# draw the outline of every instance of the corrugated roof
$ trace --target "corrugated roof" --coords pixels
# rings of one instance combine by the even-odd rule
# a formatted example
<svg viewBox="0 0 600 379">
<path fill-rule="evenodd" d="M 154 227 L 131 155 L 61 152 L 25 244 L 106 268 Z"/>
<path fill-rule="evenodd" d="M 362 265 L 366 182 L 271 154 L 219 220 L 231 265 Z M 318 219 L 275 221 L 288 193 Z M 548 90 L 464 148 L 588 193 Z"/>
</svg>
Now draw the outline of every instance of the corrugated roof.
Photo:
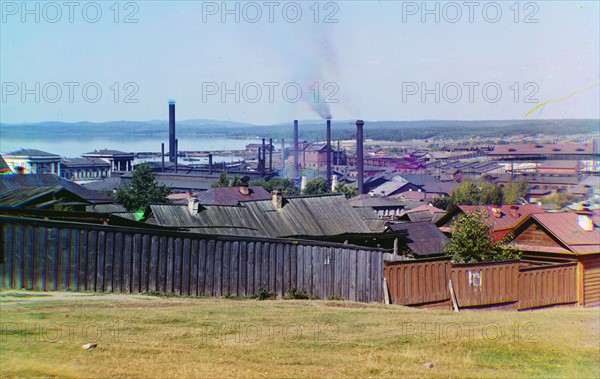
<svg viewBox="0 0 600 379">
<path fill-rule="evenodd" d="M 276 209 L 271 200 L 261 200 L 244 202 L 237 206 L 200 206 L 199 213 L 192 216 L 188 210 L 187 205 L 151 205 L 151 210 L 158 224 L 163 226 L 184 227 L 193 228 L 193 231 L 210 230 L 210 233 L 221 234 L 275 237 L 310 236 L 331 236 L 352 233 L 370 233 L 371 231 L 359 215 L 347 204 L 343 195 L 332 196 L 294 197 L 284 199 L 284 206 L 280 209 Z"/>
</svg>

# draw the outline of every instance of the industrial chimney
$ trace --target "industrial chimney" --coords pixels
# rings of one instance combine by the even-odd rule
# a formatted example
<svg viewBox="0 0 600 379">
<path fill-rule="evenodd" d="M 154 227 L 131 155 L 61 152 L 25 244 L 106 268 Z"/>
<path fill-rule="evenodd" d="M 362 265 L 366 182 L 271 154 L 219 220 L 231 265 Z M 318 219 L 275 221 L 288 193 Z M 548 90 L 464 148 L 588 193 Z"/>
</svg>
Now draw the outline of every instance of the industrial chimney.
<svg viewBox="0 0 600 379">
<path fill-rule="evenodd" d="M 326 140 L 327 138 L 326 145 L 326 152 L 327 156 L 326 165 L 327 163 L 326 172 L 326 178 L 328 186 L 331 185 L 331 173 L 332 169 L 331 154 L 332 149 L 331 148 L 331 119 L 327 119 L 326 124 L 327 125 L 326 130 Z"/>
<path fill-rule="evenodd" d="M 171 99 L 169 102 L 169 162 L 175 162 L 176 153 L 175 138 L 176 134 L 175 127 L 175 100 Z"/>
<path fill-rule="evenodd" d="M 363 132 L 364 120 L 356 120 L 357 131 L 356 152 L 357 156 L 356 165 L 357 163 L 358 175 L 357 181 L 358 189 L 358 194 L 361 195 L 364 193 L 363 184 L 364 186 L 364 173 L 363 150 Z"/>
<path fill-rule="evenodd" d="M 294 134 L 293 139 L 294 137 L 293 148 L 294 172 L 294 179 L 298 179 L 299 173 L 299 155 L 298 151 L 299 147 L 298 134 L 298 120 L 294 120 Z"/>
</svg>

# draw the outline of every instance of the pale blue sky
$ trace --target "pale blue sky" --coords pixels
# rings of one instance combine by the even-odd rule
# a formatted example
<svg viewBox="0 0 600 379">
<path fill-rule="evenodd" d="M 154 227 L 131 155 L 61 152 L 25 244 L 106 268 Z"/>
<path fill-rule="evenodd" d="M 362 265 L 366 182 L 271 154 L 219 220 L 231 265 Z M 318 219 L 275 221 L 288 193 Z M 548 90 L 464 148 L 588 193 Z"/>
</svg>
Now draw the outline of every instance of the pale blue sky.
<svg viewBox="0 0 600 379">
<path fill-rule="evenodd" d="M 518 3 L 520 22 L 514 23 L 515 9 L 513 1 L 497 1 L 502 13 L 497 23 L 487 22 L 482 15 L 485 0 L 475 9 L 473 22 L 469 22 L 469 8 L 458 2 L 462 15 L 455 24 L 447 21 L 456 17 L 455 9 L 446 2 L 427 2 L 430 9 L 439 4 L 440 22 L 436 23 L 432 14 L 423 23 L 419 14 L 409 15 L 409 11 L 423 2 L 380 1 L 343 1 L 324 9 L 327 2 L 320 2 L 319 23 L 314 23 L 314 2 L 298 2 L 303 13 L 298 23 L 287 22 L 281 14 L 286 2 L 277 3 L 272 24 L 268 19 L 268 8 L 263 1 L 256 2 L 263 12 L 261 20 L 253 24 L 243 19 L 244 3 L 240 3 L 240 23 L 230 15 L 224 24 L 219 15 L 207 15 L 203 23 L 203 8 L 208 11 L 221 6 L 222 2 L 178 1 L 136 1 L 125 10 L 126 1 L 120 3 L 119 23 L 114 22 L 113 1 L 97 2 L 103 14 L 97 23 L 87 22 L 82 15 L 83 2 L 73 11 L 74 22 L 69 22 L 68 8 L 62 7 L 62 16 L 55 24 L 47 21 L 56 17 L 55 10 L 40 1 L 40 23 L 31 14 L 22 22 L 21 2 L 2 1 L 0 74 L 2 84 L 1 123 L 15 123 L 54 120 L 69 122 L 80 121 L 138 120 L 167 119 L 167 99 L 177 99 L 177 119 L 216 119 L 266 124 L 318 118 L 305 101 L 293 103 L 282 97 L 281 89 L 285 83 L 296 82 L 307 96 L 312 82 L 320 82 L 321 95 L 332 92 L 334 87 L 323 88 L 326 82 L 335 82 L 339 90 L 334 97 L 339 103 L 330 105 L 335 119 L 400 120 L 445 119 L 521 119 L 538 103 L 526 103 L 524 99 L 531 91 L 539 102 L 561 98 L 600 82 L 599 35 L 599 1 L 543 1 Z M 529 118 L 599 118 L 600 87 L 596 86 L 565 101 L 548 104 Z M 217 94 L 203 99 L 203 82 L 235 84 L 259 83 L 264 95 L 254 104 L 242 96 L 238 104 L 230 94 L 223 103 Z M 456 95 L 454 86 L 447 86 L 447 98 L 441 97 L 439 103 L 429 94 L 422 103 L 420 94 L 408 95 L 412 83 L 425 83 L 430 90 L 439 82 L 441 91 L 447 83 L 458 82 L 463 93 L 457 102 L 450 102 Z M 97 103 L 86 102 L 81 93 L 83 84 L 94 82 L 102 89 L 102 96 Z M 486 100 L 481 93 L 485 83 L 497 83 L 503 94 L 496 103 Z M 23 103 L 21 95 L 23 81 L 30 90 L 39 82 L 41 96 L 39 104 L 28 94 Z M 136 103 L 124 103 L 124 97 L 135 87 L 122 88 L 128 81 L 137 84 Z M 53 104 L 42 94 L 44 85 L 50 98 L 56 96 L 52 82 L 59 83 L 63 96 Z M 271 104 L 265 82 L 280 82 Z M 68 100 L 66 82 L 78 82 L 72 103 Z M 472 103 L 468 98 L 468 88 L 463 82 L 477 82 Z M 323 16 L 336 10 L 337 23 L 322 23 Z M 123 18 L 133 10 L 138 23 L 123 23 Z M 121 89 L 116 104 L 111 86 L 120 82 Z M 538 23 L 524 23 L 523 18 L 532 12 Z M 490 4 L 487 15 L 493 19 L 496 10 Z M 515 82 L 520 85 L 519 97 L 515 103 Z M 254 17 L 254 10 L 246 7 L 248 19 Z M 488 97 L 495 97 L 495 88 L 490 87 Z M 88 8 L 88 16 L 94 18 L 94 8 Z"/>
</svg>

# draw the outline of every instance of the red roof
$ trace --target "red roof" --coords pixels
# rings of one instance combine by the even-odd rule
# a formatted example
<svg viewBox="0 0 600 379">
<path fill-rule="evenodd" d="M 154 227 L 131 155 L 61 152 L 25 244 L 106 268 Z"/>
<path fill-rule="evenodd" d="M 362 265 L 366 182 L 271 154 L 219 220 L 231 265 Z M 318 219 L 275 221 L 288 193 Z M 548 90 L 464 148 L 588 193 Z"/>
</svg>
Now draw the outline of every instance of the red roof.
<svg viewBox="0 0 600 379">
<path fill-rule="evenodd" d="M 266 200 L 273 198 L 271 194 L 263 188 L 259 186 L 249 186 L 249 194 L 245 195 L 240 191 L 240 187 L 222 187 L 212 188 L 198 196 L 199 203 L 202 205 L 225 205 L 234 206 L 243 201 Z"/>
<path fill-rule="evenodd" d="M 504 231 L 510 231 L 522 220 L 531 214 L 540 214 L 546 212 L 538 206 L 533 204 L 528 205 L 520 205 L 514 206 L 516 211 L 516 218 L 511 211 L 511 205 L 504 205 L 500 207 L 500 217 L 494 216 L 492 210 L 491 212 L 492 206 L 481 206 L 459 205 L 458 207 L 464 212 L 474 213 L 478 209 L 484 210 L 487 214 L 487 221 L 493 224 L 493 232 Z"/>
<path fill-rule="evenodd" d="M 532 218 L 540 224 L 549 232 L 562 242 L 572 251 L 577 254 L 588 253 L 600 253 L 600 234 L 598 228 L 598 224 L 594 225 L 593 230 L 589 231 L 584 230 L 578 223 L 578 214 L 575 212 L 562 212 L 560 213 L 548 213 L 532 215 Z"/>
</svg>

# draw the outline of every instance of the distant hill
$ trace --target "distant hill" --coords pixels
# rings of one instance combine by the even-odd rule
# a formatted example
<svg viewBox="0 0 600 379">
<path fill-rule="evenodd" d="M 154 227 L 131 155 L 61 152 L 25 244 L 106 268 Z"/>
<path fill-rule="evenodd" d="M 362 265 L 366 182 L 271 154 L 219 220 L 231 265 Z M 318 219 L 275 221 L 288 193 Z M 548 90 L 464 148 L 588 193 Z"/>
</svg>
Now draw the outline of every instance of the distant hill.
<svg viewBox="0 0 600 379">
<path fill-rule="evenodd" d="M 365 138 L 392 140 L 396 141 L 437 137 L 444 138 L 455 138 L 475 136 L 487 138 L 497 138 L 506 136 L 546 134 L 548 135 L 597 134 L 600 129 L 600 120 L 584 119 L 580 120 L 491 120 L 473 121 L 444 120 L 400 121 L 365 121 Z M 68 123 L 52 121 L 30 124 L 0 124 L 1 136 L 7 138 L 26 138 L 30 137 L 54 139 L 60 139 L 66 136 L 93 138 L 108 137 L 113 138 L 119 135 L 167 136 L 168 130 L 168 121 L 154 120 L 145 122 L 129 121 L 115 121 L 99 123 L 85 122 Z M 268 136 L 275 138 L 291 138 L 293 122 L 270 125 L 258 125 L 228 121 L 198 119 L 177 121 L 177 136 L 191 136 L 198 135 L 236 137 Z M 325 121 L 299 121 L 300 139 L 314 140 L 325 136 Z M 354 120 L 332 120 L 332 138 L 350 139 L 355 137 L 355 127 Z"/>
</svg>

